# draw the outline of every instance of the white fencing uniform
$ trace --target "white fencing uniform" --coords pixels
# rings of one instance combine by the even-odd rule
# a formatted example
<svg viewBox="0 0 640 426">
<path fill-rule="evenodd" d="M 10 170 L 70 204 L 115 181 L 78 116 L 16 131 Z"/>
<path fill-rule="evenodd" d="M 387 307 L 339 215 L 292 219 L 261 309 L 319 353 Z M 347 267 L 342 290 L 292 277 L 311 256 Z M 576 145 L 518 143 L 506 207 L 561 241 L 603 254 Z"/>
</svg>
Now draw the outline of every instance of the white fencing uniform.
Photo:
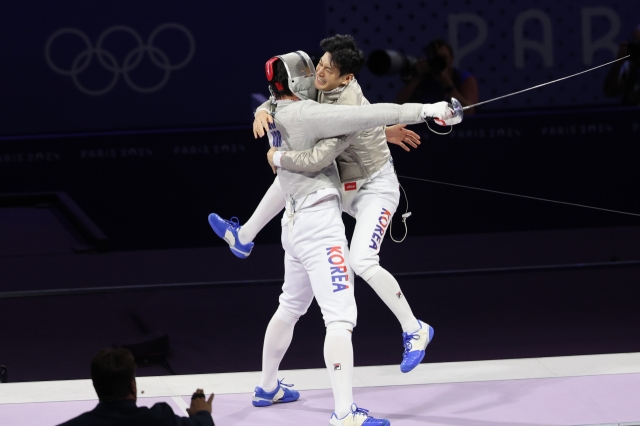
<svg viewBox="0 0 640 426">
<path fill-rule="evenodd" d="M 329 270 L 326 249 L 333 245 L 341 247 L 341 254 L 348 260 L 347 244 L 338 204 L 340 182 L 335 164 L 331 161 L 316 171 L 297 172 L 278 168 L 278 179 L 288 204 L 283 219 L 282 241 L 286 251 L 285 274 L 291 274 L 291 279 L 285 278 L 281 307 L 298 318 L 306 311 L 311 301 L 313 292 L 317 291 L 316 296 L 327 325 L 333 321 L 345 321 L 355 326 L 355 299 L 345 297 L 353 291 L 353 274 L 348 263 L 339 267 L 348 271 L 348 288 L 339 286 L 330 272 L 341 270 L 334 265 Z M 309 101 L 278 101 L 274 122 L 269 133 L 270 143 L 284 151 L 312 149 L 318 139 L 349 133 L 387 123 L 413 123 L 421 121 L 420 115 L 422 106 L 418 104 L 394 105 L 344 106 L 324 105 Z M 377 185 L 370 181 L 371 187 L 361 189 L 358 202 L 353 203 L 354 212 L 365 218 L 373 215 L 372 208 L 363 208 L 369 196 L 375 194 Z M 326 210 L 326 218 L 315 210 L 325 203 L 316 204 L 333 193 L 336 199 L 334 208 Z M 386 176 L 378 176 L 379 182 L 387 183 L 388 198 L 392 201 L 393 196 Z M 309 289 L 302 291 L 302 284 L 294 282 L 303 279 L 305 268 L 309 277 L 304 283 Z M 397 196 L 396 201 L 387 207 L 395 210 L 397 206 Z M 369 256 L 377 262 L 377 250 Z M 387 167 L 384 172 L 393 174 L 393 168 Z M 333 125 L 324 127 L 325 120 Z M 327 284 L 319 284 L 325 278 Z M 362 224 L 371 222 L 366 218 Z M 306 217 L 314 217 L 316 221 L 311 220 Z M 353 308 L 347 307 L 352 302 Z"/>
<path fill-rule="evenodd" d="M 340 174 L 343 199 L 343 210 L 357 219 L 350 247 L 351 266 L 356 274 L 362 277 L 373 289 L 394 314 L 405 332 L 411 332 L 416 329 L 418 322 L 402 292 L 396 279 L 379 265 L 379 254 L 384 235 L 399 204 L 399 184 L 393 168 L 393 163 L 387 143 L 384 127 L 376 127 L 349 134 L 343 139 L 338 138 L 324 139 L 305 151 L 277 152 L 274 156 L 274 163 L 288 170 L 311 171 L 319 169 L 336 160 Z M 319 98 L 322 102 L 337 105 L 370 105 L 356 81 L 351 81 L 348 85 L 330 92 L 321 92 Z M 329 116 L 326 123 L 332 123 Z"/>
<path fill-rule="evenodd" d="M 349 265 L 349 252 L 337 192 L 320 190 L 325 194 L 314 193 L 305 200 L 314 204 L 306 207 L 303 205 L 294 215 L 293 209 L 289 206 L 282 219 L 282 242 L 285 253 L 285 277 L 279 306 L 299 318 L 306 312 L 315 295 L 326 325 L 337 321 L 346 322 L 355 327 L 357 314 L 353 288 L 354 275 Z M 310 198 L 323 199 L 314 203 Z"/>
<path fill-rule="evenodd" d="M 355 273 L 360 276 L 366 281 L 379 270 L 379 253 L 384 236 L 398 207 L 400 195 L 398 181 L 392 164 L 390 161 L 387 166 L 383 167 L 378 174 L 371 179 L 366 181 L 358 190 L 350 204 L 343 206 L 343 210 L 357 220 L 351 240 L 351 265 Z"/>
</svg>

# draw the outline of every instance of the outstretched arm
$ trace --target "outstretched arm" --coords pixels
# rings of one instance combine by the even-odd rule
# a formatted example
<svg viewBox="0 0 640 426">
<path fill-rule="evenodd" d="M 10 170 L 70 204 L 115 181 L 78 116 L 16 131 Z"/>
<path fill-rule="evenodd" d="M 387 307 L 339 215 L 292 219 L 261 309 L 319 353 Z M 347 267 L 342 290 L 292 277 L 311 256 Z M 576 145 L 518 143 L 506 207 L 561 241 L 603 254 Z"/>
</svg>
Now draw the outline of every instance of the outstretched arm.
<svg viewBox="0 0 640 426">
<path fill-rule="evenodd" d="M 431 117 L 444 119 L 451 118 L 452 112 L 445 101 L 435 104 L 407 104 L 403 105 L 389 104 L 378 104 L 359 106 L 332 105 L 307 102 L 300 110 L 300 117 L 310 133 L 318 139 L 322 139 L 335 136 L 349 134 L 370 128 L 391 124 L 413 124 L 421 122 L 423 118 Z"/>
</svg>

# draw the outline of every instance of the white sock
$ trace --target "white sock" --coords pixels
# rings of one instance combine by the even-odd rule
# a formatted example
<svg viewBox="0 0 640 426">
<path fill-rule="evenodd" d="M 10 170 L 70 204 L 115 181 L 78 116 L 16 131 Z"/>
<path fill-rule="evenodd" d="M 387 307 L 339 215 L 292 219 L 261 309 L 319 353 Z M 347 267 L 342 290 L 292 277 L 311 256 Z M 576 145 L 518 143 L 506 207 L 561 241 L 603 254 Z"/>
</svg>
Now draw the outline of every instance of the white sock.
<svg viewBox="0 0 640 426">
<path fill-rule="evenodd" d="M 267 392 L 275 390 L 277 386 L 277 375 L 280 363 L 286 352 L 292 340 L 294 327 L 297 319 L 289 315 L 288 316 L 282 315 L 282 311 L 280 308 L 270 321 L 265 334 L 263 349 L 261 381 L 258 386 Z"/>
<path fill-rule="evenodd" d="M 325 363 L 327 367 L 332 385 L 335 404 L 335 412 L 337 417 L 341 418 L 351 412 L 351 406 L 353 402 L 352 383 L 353 371 L 353 349 L 351 339 L 351 332 L 343 328 L 327 329 L 324 347 L 324 353 Z"/>
<path fill-rule="evenodd" d="M 389 308 L 397 318 L 401 325 L 403 332 L 414 332 L 420 328 L 418 321 L 414 315 L 406 299 L 403 294 L 397 281 L 390 273 L 383 268 L 380 267 L 372 276 L 367 277 L 366 270 L 362 277 L 370 285 L 380 298 Z"/>
<path fill-rule="evenodd" d="M 265 225 L 271 221 L 285 206 L 285 199 L 283 194 L 277 176 L 273 183 L 267 191 L 251 217 L 241 228 L 238 234 L 238 237 L 241 244 L 246 244 L 252 241 Z"/>
</svg>

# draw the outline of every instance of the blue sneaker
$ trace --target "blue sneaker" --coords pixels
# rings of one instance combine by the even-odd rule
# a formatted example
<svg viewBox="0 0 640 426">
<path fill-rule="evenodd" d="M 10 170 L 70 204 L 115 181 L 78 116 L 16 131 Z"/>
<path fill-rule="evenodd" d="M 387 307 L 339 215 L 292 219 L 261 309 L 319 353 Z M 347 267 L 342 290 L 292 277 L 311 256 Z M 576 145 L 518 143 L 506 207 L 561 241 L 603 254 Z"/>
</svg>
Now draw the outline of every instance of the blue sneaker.
<svg viewBox="0 0 640 426">
<path fill-rule="evenodd" d="M 434 330 L 431 326 L 419 320 L 420 329 L 412 333 L 403 333 L 403 338 L 405 349 L 403 356 L 403 360 L 400 365 L 400 368 L 403 373 L 411 372 L 423 359 L 425 355 L 425 349 L 432 339 L 434 334 Z"/>
<path fill-rule="evenodd" d="M 241 228 L 237 217 L 233 217 L 228 221 L 223 219 L 215 213 L 211 213 L 208 217 L 209 224 L 216 234 L 219 237 L 225 240 L 228 244 L 233 254 L 238 257 L 243 259 L 249 256 L 254 245 L 253 241 L 246 244 L 241 244 L 238 237 L 238 233 Z"/>
<path fill-rule="evenodd" d="M 368 410 L 360 408 L 359 409 L 355 403 L 351 405 L 351 412 L 339 419 L 334 412 L 332 415 L 330 421 L 330 426 L 360 426 L 364 424 L 366 426 L 390 426 L 389 420 L 385 419 L 379 419 L 368 415 Z"/>
<path fill-rule="evenodd" d="M 292 389 L 287 389 L 294 385 L 291 385 L 282 383 L 282 380 L 278 380 L 278 386 L 273 392 L 266 392 L 261 388 L 257 386 L 254 390 L 254 395 L 251 403 L 256 407 L 262 407 L 269 406 L 275 403 L 285 403 L 297 401 L 300 396 L 299 392 Z"/>
</svg>

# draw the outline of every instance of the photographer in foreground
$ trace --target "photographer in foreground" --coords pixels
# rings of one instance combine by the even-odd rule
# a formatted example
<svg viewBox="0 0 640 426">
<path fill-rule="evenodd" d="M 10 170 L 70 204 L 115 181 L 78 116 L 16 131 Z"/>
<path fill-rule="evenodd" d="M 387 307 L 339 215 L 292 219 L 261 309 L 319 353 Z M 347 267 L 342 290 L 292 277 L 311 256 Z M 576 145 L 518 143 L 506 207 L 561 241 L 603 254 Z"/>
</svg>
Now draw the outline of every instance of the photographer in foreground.
<svg viewBox="0 0 640 426">
<path fill-rule="evenodd" d="M 157 403 L 150 408 L 137 406 L 137 386 L 135 378 L 136 363 L 133 356 L 129 350 L 122 348 L 116 349 L 105 349 L 99 352 L 93 359 L 91 363 L 91 378 L 100 402 L 93 410 L 82 414 L 64 423 L 59 426 L 94 426 L 98 425 L 123 426 L 215 426 L 211 414 L 213 393 L 207 400 L 202 389 L 197 389 L 192 396 L 191 405 L 187 411 L 190 417 L 182 417 L 175 415 L 168 403 Z"/>
<path fill-rule="evenodd" d="M 442 39 L 437 38 L 431 41 L 425 48 L 426 58 L 419 58 L 408 77 L 408 82 L 397 96 L 396 103 L 401 104 L 409 102 L 416 103 L 430 103 L 444 100 L 449 102 L 452 96 L 459 100 L 463 107 L 478 103 L 478 88 L 476 78 L 469 71 L 461 71 L 453 67 L 453 52 L 451 46 Z M 465 115 L 475 114 L 475 107 L 465 111 Z"/>
</svg>

